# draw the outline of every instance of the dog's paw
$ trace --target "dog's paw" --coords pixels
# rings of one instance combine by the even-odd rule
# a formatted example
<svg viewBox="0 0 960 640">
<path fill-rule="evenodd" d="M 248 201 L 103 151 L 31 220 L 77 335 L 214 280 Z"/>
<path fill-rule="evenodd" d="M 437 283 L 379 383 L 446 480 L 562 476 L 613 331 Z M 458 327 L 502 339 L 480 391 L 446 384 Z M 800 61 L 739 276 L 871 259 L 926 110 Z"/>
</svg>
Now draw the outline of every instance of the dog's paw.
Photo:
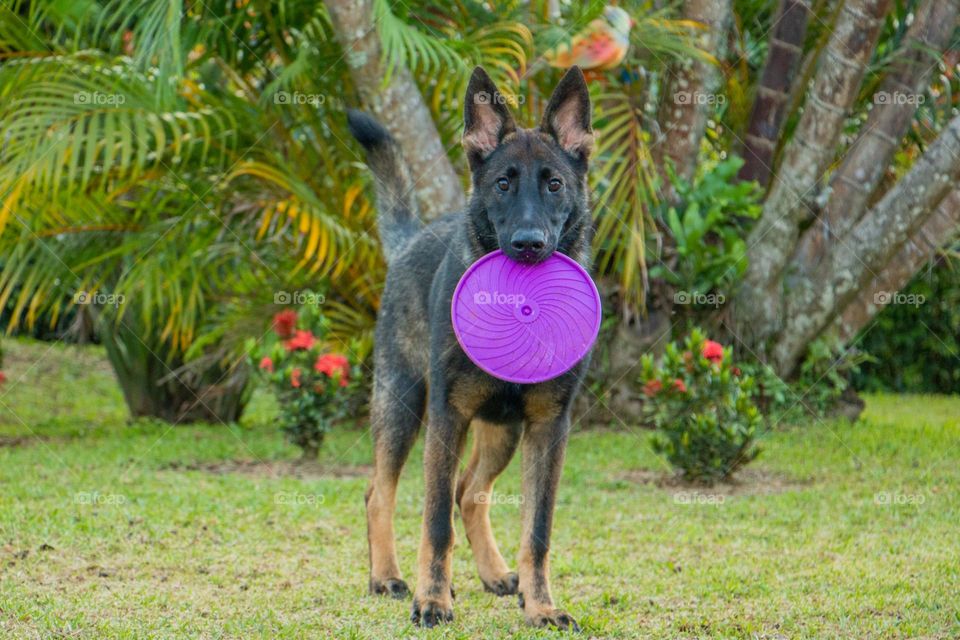
<svg viewBox="0 0 960 640">
<path fill-rule="evenodd" d="M 504 596 L 517 594 L 518 590 L 519 578 L 517 572 L 510 572 L 490 581 L 482 580 L 485 591 L 495 594 L 497 596 Z"/>
<path fill-rule="evenodd" d="M 579 633 L 581 630 L 574 618 L 564 611 L 557 609 L 541 609 L 534 612 L 529 612 L 526 614 L 527 622 L 533 626 L 542 628 L 549 627 L 554 627 L 560 630 L 568 630 Z"/>
<path fill-rule="evenodd" d="M 390 578 L 383 580 L 370 580 L 369 590 L 371 595 L 387 595 L 395 599 L 404 599 L 411 593 L 407 585 L 403 580 L 396 578 Z"/>
<path fill-rule="evenodd" d="M 424 598 L 414 597 L 410 618 L 412 622 L 421 627 L 427 628 L 431 628 L 443 623 L 451 622 L 454 616 L 452 606 L 439 600 Z"/>
</svg>

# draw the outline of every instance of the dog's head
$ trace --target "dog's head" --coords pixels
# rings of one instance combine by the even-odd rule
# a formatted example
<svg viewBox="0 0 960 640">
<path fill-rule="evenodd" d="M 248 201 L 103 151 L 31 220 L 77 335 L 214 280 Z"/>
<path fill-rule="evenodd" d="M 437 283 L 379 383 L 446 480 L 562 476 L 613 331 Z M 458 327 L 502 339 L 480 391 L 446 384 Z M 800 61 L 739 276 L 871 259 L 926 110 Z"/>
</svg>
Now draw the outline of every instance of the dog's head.
<svg viewBox="0 0 960 640">
<path fill-rule="evenodd" d="M 582 241 L 584 226 L 588 224 L 586 173 L 593 142 L 589 93 L 582 73 L 578 67 L 571 68 L 559 82 L 546 108 L 540 126 L 532 130 L 517 127 L 502 95 L 484 70 L 477 66 L 470 80 L 465 98 L 463 143 L 472 173 L 473 193 L 470 210 L 471 222 L 477 240 L 485 252 L 500 248 L 513 260 L 529 264 L 541 262 L 557 250 L 568 253 L 574 243 Z"/>
</svg>

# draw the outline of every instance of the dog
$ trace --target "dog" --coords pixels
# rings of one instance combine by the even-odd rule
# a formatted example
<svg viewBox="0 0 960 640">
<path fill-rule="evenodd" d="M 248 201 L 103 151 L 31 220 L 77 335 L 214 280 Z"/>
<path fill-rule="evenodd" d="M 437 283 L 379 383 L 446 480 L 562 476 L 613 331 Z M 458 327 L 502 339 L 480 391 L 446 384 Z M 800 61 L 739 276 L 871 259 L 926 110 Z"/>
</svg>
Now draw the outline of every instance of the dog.
<svg viewBox="0 0 960 640">
<path fill-rule="evenodd" d="M 444 216 L 426 225 L 420 221 L 412 194 L 413 182 L 396 143 L 382 125 L 365 113 L 351 109 L 347 114 L 350 131 L 363 147 L 376 183 L 379 234 L 388 269 L 376 327 L 371 417 L 375 467 L 366 497 L 370 565 L 369 592 L 402 598 L 410 594 L 397 562 L 393 525 L 398 477 L 426 415 L 424 516 L 411 621 L 427 628 L 453 620 L 452 556 L 456 502 L 485 589 L 499 596 L 517 594 L 527 621 L 534 626 L 579 629 L 574 618 L 554 605 L 550 589 L 548 556 L 555 500 L 571 422 L 571 407 L 588 359 L 557 378 L 538 384 L 513 384 L 490 376 L 471 362 L 458 344 L 452 327 L 451 306 L 453 291 L 469 264 L 498 248 L 517 263 L 538 264 L 558 250 L 589 270 L 592 224 L 586 176 L 593 143 L 590 98 L 582 70 L 573 66 L 558 83 L 537 129 L 518 127 L 489 75 L 479 66 L 473 72 L 465 95 L 463 145 L 472 177 L 472 193 L 465 211 Z M 492 535 L 488 499 L 497 476 L 504 470 L 518 447 L 522 450 L 523 470 L 522 536 L 516 573 L 509 569 Z M 458 470 L 469 428 L 473 431 L 473 451 L 458 480 Z"/>
</svg>

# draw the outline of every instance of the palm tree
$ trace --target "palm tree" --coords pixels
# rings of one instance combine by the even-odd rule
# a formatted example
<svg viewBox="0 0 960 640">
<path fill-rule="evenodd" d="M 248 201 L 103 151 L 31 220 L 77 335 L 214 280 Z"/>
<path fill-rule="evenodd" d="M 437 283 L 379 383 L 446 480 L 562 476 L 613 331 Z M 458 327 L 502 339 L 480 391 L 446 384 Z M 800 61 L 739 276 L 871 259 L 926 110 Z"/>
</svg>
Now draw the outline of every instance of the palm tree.
<svg viewBox="0 0 960 640">
<path fill-rule="evenodd" d="M 379 259 L 370 233 L 370 209 L 348 152 L 331 153 L 347 135 L 331 104 L 314 109 L 318 96 L 344 95 L 343 78 L 313 77 L 314 64 L 330 64 L 339 56 L 325 12 L 311 2 L 287 3 L 276 16 L 226 2 L 182 6 L 181 2 L 13 3 L 0 13 L 0 92 L 4 97 L 0 115 L 5 133 L 0 161 L 0 254 L 5 255 L 0 273 L 0 304 L 12 306 L 10 329 L 42 319 L 54 322 L 68 305 L 89 305 L 97 317 L 101 336 L 134 415 L 155 415 L 174 421 L 202 418 L 234 419 L 242 408 L 245 373 L 236 347 L 253 326 L 259 336 L 264 324 L 250 319 L 267 316 L 276 293 L 331 282 L 333 314 L 342 334 L 366 331 L 375 303 Z M 350 299 L 353 313 L 336 313 L 339 299 Z M 300 103 L 300 92 L 312 97 L 312 103 Z"/>
</svg>

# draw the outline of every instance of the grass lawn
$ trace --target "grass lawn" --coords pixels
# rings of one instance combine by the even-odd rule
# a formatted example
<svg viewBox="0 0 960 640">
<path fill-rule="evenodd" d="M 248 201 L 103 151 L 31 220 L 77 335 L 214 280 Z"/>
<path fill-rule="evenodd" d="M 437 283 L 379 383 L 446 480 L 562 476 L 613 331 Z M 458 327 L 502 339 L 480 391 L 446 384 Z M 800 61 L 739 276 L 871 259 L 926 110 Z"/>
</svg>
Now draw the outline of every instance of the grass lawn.
<svg viewBox="0 0 960 640">
<path fill-rule="evenodd" d="M 420 632 L 408 622 L 410 602 L 369 597 L 363 497 L 371 446 L 363 430 L 333 434 L 322 456 L 322 475 L 284 463 L 297 455 L 271 424 L 270 399 L 258 397 L 241 426 L 177 426 L 146 422 L 127 424 L 120 394 L 98 349 L 7 340 L 5 369 L 10 379 L 0 394 L 0 637 L 160 638 L 175 637 L 231 638 L 554 637 L 557 633 L 526 628 L 514 597 L 500 599 L 482 591 L 460 523 L 454 563 L 456 620 L 445 628 Z M 869 396 L 865 417 L 857 424 L 834 422 L 778 430 L 762 438 L 763 453 L 737 486 L 695 490 L 662 482 L 667 472 L 641 432 L 578 431 L 572 436 L 555 521 L 552 558 L 554 598 L 581 622 L 587 638 L 960 638 L 960 451 L 960 398 Z M 402 480 L 396 525 L 401 567 L 413 583 L 423 480 L 417 451 Z M 499 483 L 492 521 L 506 558 L 516 557 L 519 532 L 519 460 L 515 460 Z"/>
</svg>

